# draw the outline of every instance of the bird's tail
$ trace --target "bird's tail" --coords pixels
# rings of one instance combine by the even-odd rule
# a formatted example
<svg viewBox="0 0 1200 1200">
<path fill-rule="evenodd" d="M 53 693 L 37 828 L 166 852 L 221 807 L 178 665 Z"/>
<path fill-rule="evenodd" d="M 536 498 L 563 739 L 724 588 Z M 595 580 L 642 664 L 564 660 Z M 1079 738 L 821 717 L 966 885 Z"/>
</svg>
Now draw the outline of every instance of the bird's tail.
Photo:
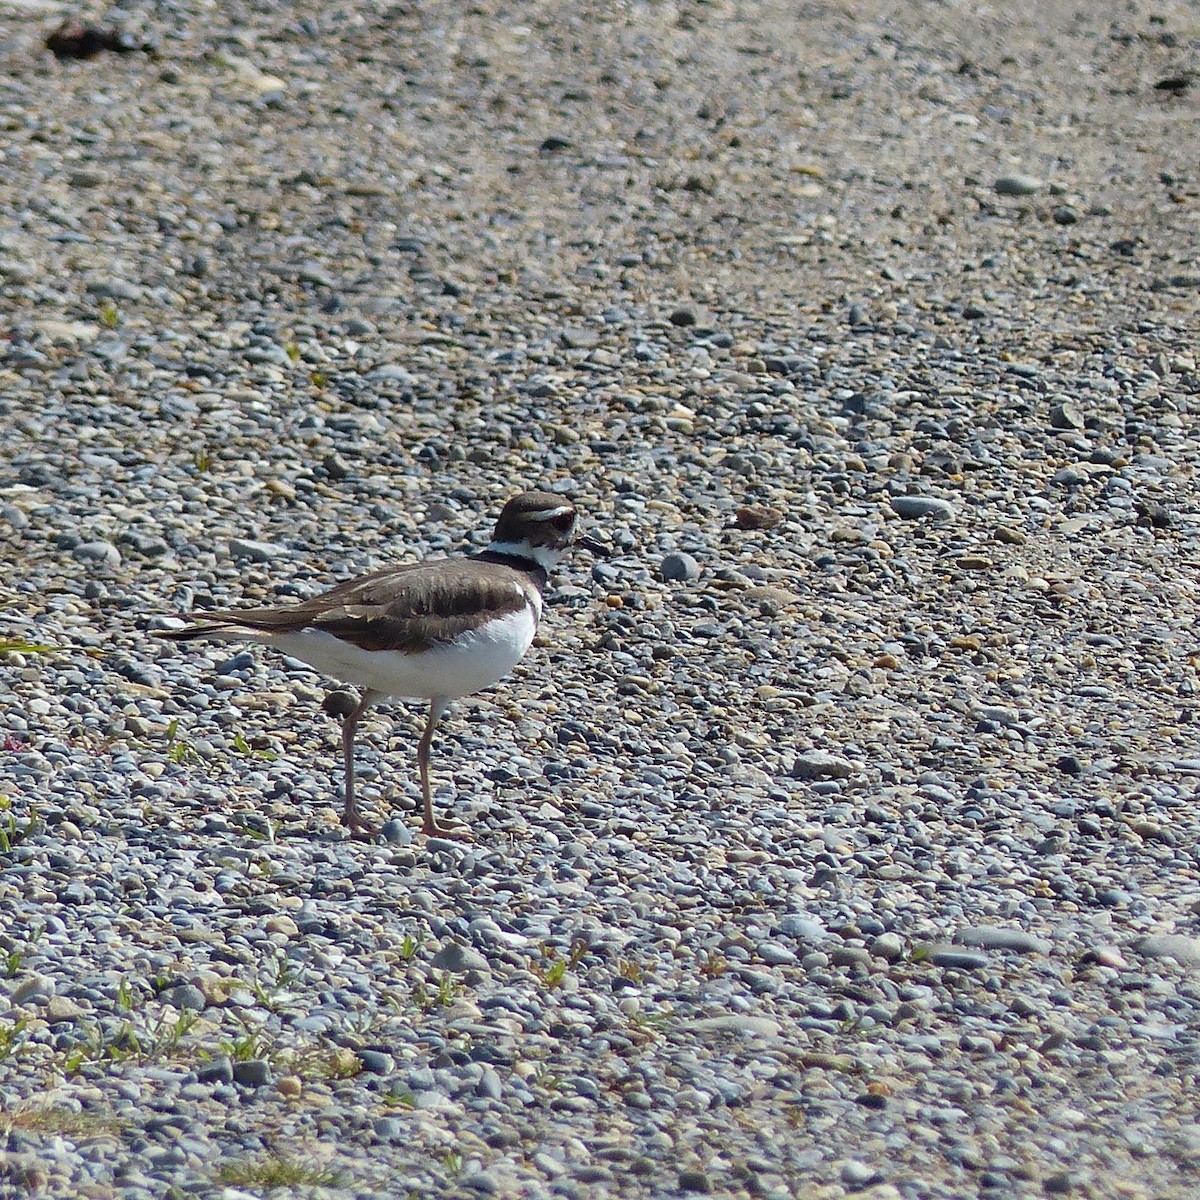
<svg viewBox="0 0 1200 1200">
<path fill-rule="evenodd" d="M 178 614 L 176 619 L 181 619 L 190 623 L 180 628 L 156 629 L 152 631 L 154 636 L 176 642 L 187 642 L 207 638 L 231 638 L 251 632 L 228 617 L 212 614 Z"/>
</svg>

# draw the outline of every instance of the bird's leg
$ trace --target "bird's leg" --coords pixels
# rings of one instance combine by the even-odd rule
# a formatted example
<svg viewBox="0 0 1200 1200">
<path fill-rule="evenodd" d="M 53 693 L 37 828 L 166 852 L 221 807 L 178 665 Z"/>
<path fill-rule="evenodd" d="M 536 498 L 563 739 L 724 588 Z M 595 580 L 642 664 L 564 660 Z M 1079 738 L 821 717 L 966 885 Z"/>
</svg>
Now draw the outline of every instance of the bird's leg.
<svg viewBox="0 0 1200 1200">
<path fill-rule="evenodd" d="M 429 836 L 436 836 L 461 840 L 471 840 L 469 831 L 441 825 L 437 822 L 433 814 L 432 793 L 429 775 L 429 761 L 434 731 L 440 719 L 450 707 L 450 701 L 444 697 L 435 697 L 431 699 L 428 719 L 418 747 L 418 763 L 424 810 L 424 816 L 422 832 Z"/>
<path fill-rule="evenodd" d="M 354 740 L 359 720 L 368 707 L 380 698 L 380 694 L 366 689 L 358 703 L 346 716 L 343 723 L 342 738 L 345 768 L 344 806 L 341 821 L 354 835 L 370 836 L 377 832 L 360 817 L 355 797 Z"/>
</svg>

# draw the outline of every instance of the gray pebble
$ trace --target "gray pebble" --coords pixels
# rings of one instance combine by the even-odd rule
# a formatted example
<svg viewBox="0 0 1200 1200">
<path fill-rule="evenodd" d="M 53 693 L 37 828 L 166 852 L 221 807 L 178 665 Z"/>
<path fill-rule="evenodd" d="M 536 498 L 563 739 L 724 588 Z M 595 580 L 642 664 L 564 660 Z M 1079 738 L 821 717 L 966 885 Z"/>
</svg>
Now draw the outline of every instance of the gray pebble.
<svg viewBox="0 0 1200 1200">
<path fill-rule="evenodd" d="M 774 942 L 765 941 L 758 944 L 756 948 L 759 958 L 765 963 L 772 966 L 787 965 L 793 965 L 798 961 L 795 953 L 786 947 Z"/>
<path fill-rule="evenodd" d="M 691 582 L 697 580 L 701 573 L 700 563 L 690 554 L 678 552 L 672 552 L 663 557 L 660 564 L 660 573 L 663 579 L 669 582 Z"/>
<path fill-rule="evenodd" d="M 874 938 L 869 947 L 872 956 L 892 962 L 902 959 L 904 952 L 904 944 L 899 935 L 892 933 L 884 933 Z"/>
<path fill-rule="evenodd" d="M 840 1176 L 842 1183 L 852 1190 L 860 1190 L 878 1181 L 882 1177 L 874 1168 L 867 1164 L 857 1160 L 848 1160 L 841 1165 Z"/>
<path fill-rule="evenodd" d="M 232 1083 L 234 1079 L 234 1073 L 233 1064 L 227 1055 L 219 1055 L 197 1068 L 197 1078 L 203 1083 Z"/>
<path fill-rule="evenodd" d="M 1082 411 L 1073 401 L 1067 400 L 1052 407 L 1050 414 L 1050 420 L 1053 428 L 1065 430 L 1082 430 L 1085 426 L 1085 421 Z"/>
<path fill-rule="evenodd" d="M 289 551 L 286 547 L 276 543 L 239 538 L 231 538 L 229 542 L 230 556 L 236 560 L 260 563 L 270 563 L 288 555 Z"/>
<path fill-rule="evenodd" d="M 121 564 L 121 553 L 115 545 L 106 541 L 96 540 L 84 542 L 76 546 L 73 552 L 75 558 L 80 562 L 102 566 L 115 567 Z"/>
<path fill-rule="evenodd" d="M 486 1067 L 482 1073 L 475 1089 L 479 1095 L 494 1101 L 499 1101 L 503 1099 L 504 1090 L 502 1081 L 498 1073 L 492 1067 Z"/>
<path fill-rule="evenodd" d="M 456 942 L 450 942 L 437 951 L 431 960 L 431 966 L 436 969 L 456 973 L 462 973 L 474 970 L 487 970 L 489 965 L 486 959 L 475 950 Z"/>
<path fill-rule="evenodd" d="M 848 779 L 855 774 L 855 765 L 843 757 L 825 751 L 813 750 L 799 756 L 793 761 L 792 774 L 795 778 L 806 780 L 827 779 Z"/>
<path fill-rule="evenodd" d="M 233 1078 L 235 1082 L 243 1086 L 252 1088 L 264 1086 L 271 1081 L 272 1075 L 270 1064 L 264 1059 L 247 1059 L 233 1063 Z"/>
<path fill-rule="evenodd" d="M 12 504 L 0 505 L 0 518 L 13 530 L 22 530 L 28 528 L 30 523 L 29 518 L 23 510 Z"/>
<path fill-rule="evenodd" d="M 364 1071 L 370 1074 L 384 1075 L 389 1074 L 395 1069 L 395 1062 L 391 1055 L 377 1050 L 369 1049 L 361 1049 L 357 1052 Z"/>
<path fill-rule="evenodd" d="M 999 949 L 1027 953 L 1050 954 L 1052 947 L 1050 942 L 1022 930 L 981 925 L 961 929 L 955 935 L 955 942 L 965 945 L 990 949 Z"/>
<path fill-rule="evenodd" d="M 1045 185 L 1044 181 L 1034 176 L 1025 174 L 1015 174 L 998 177 L 994 184 L 994 189 L 997 194 L 1007 196 L 1025 196 L 1034 194 L 1042 189 Z"/>
<path fill-rule="evenodd" d="M 990 964 L 989 956 L 984 953 L 946 944 L 936 944 L 925 948 L 922 957 L 926 960 L 938 966 L 966 970 L 979 970 L 987 968 Z"/>
<path fill-rule="evenodd" d="M 911 520 L 926 518 L 936 521 L 950 520 L 955 514 L 954 504 L 938 497 L 919 495 L 892 496 L 890 503 L 893 509 L 900 517 Z"/>
<path fill-rule="evenodd" d="M 788 936 L 807 941 L 818 941 L 829 936 L 828 932 L 819 920 L 804 914 L 789 914 L 780 919 L 779 925 L 780 932 Z"/>
<path fill-rule="evenodd" d="M 703 1036 L 737 1035 L 770 1038 L 779 1037 L 783 1027 L 776 1021 L 770 1018 L 732 1014 L 725 1016 L 690 1020 L 683 1023 L 683 1027 L 690 1032 Z"/>
<path fill-rule="evenodd" d="M 1137 939 L 1133 944 L 1133 949 L 1142 956 L 1154 959 L 1170 959 L 1187 966 L 1200 966 L 1200 938 L 1184 935 L 1168 934 L 1147 936 Z"/>
<path fill-rule="evenodd" d="M 203 1011 L 207 1006 L 207 998 L 201 989 L 190 983 L 180 983 L 163 991 L 160 995 L 161 1000 L 182 1011 Z"/>
<path fill-rule="evenodd" d="M 378 1138 L 390 1141 L 402 1139 L 407 1135 L 406 1125 L 396 1117 L 376 1117 L 371 1127 Z"/>
<path fill-rule="evenodd" d="M 409 823 L 403 819 L 393 818 L 382 825 L 380 832 L 385 842 L 391 845 L 408 846 L 412 844 L 414 837 L 412 829 Z"/>
<path fill-rule="evenodd" d="M 41 975 L 33 975 L 20 980 L 13 988 L 9 994 L 10 1001 L 15 1005 L 32 1004 L 44 1005 L 56 992 L 57 986 L 53 977 Z"/>
</svg>

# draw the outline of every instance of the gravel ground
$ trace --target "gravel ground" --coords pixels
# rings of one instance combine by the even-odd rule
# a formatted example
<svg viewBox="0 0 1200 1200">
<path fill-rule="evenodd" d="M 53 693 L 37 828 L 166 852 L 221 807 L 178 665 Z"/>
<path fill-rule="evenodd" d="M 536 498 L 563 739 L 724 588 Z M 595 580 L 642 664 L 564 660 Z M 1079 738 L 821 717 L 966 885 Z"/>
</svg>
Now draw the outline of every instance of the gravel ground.
<svg viewBox="0 0 1200 1200">
<path fill-rule="evenodd" d="M 1196 585 L 1198 132 L 1200 21 L 1186 3 L 657 3 L 330 5 L 177 0 L 90 12 L 154 49 L 57 60 L 42 45 L 67 10 L 49 0 L 11 0 L 0 20 L 0 606 L 0 1195 L 133 1200 L 258 1196 L 557 1197 L 1193 1197 L 1200 1183 L 1200 893 Z M 152 622 L 173 609 L 292 598 L 376 565 L 480 544 L 506 495 L 534 484 L 569 493 L 613 554 L 562 569 L 538 646 L 509 682 L 458 707 L 434 749 L 439 808 L 475 828 L 473 845 L 416 838 L 415 709 L 372 714 L 359 741 L 365 807 L 392 817 L 377 845 L 348 841 L 337 824 L 338 728 L 320 709 L 329 682 L 269 652 L 156 643 Z"/>
</svg>

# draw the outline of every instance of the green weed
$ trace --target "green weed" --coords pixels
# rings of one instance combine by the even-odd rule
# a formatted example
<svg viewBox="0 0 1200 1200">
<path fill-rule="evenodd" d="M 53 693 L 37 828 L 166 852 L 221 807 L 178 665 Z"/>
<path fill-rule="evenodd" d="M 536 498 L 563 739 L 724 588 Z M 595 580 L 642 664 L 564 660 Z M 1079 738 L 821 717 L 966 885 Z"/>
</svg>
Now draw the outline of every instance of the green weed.
<svg viewBox="0 0 1200 1200">
<path fill-rule="evenodd" d="M 167 757 L 170 762 L 179 764 L 188 763 L 195 763 L 201 761 L 201 757 L 191 742 L 179 734 L 179 721 L 176 717 L 168 724 L 166 732 L 167 746 Z"/>
<path fill-rule="evenodd" d="M 215 1174 L 216 1182 L 233 1187 L 273 1190 L 281 1188 L 316 1187 L 336 1188 L 343 1185 L 344 1177 L 340 1172 L 312 1166 L 275 1154 L 270 1154 L 256 1158 L 227 1161 L 218 1168 Z"/>
</svg>

